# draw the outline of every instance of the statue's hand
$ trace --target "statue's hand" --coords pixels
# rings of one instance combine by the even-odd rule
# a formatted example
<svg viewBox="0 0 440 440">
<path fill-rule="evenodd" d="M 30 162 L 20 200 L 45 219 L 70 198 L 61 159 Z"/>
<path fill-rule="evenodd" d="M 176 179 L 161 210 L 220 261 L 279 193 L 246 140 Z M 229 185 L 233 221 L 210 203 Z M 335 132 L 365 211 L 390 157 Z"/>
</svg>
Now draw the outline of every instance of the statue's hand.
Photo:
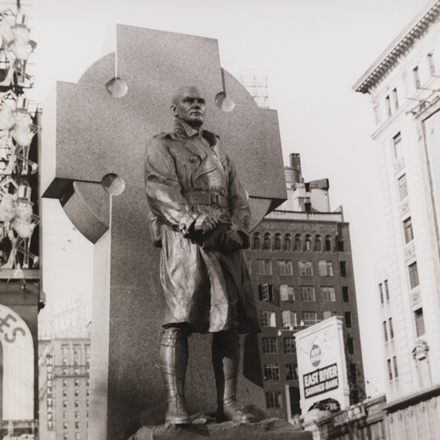
<svg viewBox="0 0 440 440">
<path fill-rule="evenodd" d="M 221 247 L 226 250 L 231 251 L 235 251 L 241 249 L 243 246 L 243 240 L 239 232 L 229 229 L 222 234 L 221 241 Z"/>
<path fill-rule="evenodd" d="M 219 220 L 215 215 L 209 214 L 204 214 L 200 216 L 199 216 L 195 222 L 194 225 L 194 230 L 196 231 L 200 231 L 204 234 L 214 229 L 217 225 L 219 221 Z"/>
</svg>

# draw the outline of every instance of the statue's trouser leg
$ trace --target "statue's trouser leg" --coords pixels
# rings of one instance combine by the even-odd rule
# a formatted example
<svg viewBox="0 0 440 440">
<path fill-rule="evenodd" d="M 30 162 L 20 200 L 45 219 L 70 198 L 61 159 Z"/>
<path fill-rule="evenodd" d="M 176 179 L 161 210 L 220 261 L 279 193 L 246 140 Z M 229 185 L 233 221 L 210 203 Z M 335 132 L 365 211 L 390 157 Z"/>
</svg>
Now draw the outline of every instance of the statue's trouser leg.
<svg viewBox="0 0 440 440">
<path fill-rule="evenodd" d="M 177 424 L 190 424 L 191 420 L 185 408 L 184 388 L 186 371 L 188 358 L 188 342 L 187 333 L 184 329 L 177 327 L 171 327 L 164 329 L 161 342 L 160 353 L 160 362 L 166 397 L 166 422 Z"/>
<path fill-rule="evenodd" d="M 239 337 L 236 331 L 222 331 L 224 332 L 214 333 L 212 344 L 212 358 L 216 381 L 218 407 L 216 415 L 217 422 L 229 421 L 240 422 L 247 422 L 254 421 L 254 417 L 241 411 L 237 406 L 236 401 L 236 393 L 239 368 L 240 350 Z"/>
</svg>

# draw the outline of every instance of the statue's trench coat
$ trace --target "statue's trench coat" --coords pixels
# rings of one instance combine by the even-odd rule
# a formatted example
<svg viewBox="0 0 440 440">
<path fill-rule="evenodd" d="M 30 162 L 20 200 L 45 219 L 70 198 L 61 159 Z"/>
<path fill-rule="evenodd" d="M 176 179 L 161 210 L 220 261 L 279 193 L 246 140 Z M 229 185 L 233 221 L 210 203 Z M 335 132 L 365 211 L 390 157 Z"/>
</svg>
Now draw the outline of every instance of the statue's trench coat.
<svg viewBox="0 0 440 440">
<path fill-rule="evenodd" d="M 249 247 L 248 231 L 250 212 L 246 193 L 237 176 L 235 166 L 223 150 L 218 136 L 200 128 L 201 135 L 187 124 L 176 119 L 175 132 L 158 134 L 148 142 L 145 160 L 145 178 L 147 198 L 151 212 L 149 216 L 150 230 L 155 246 L 161 246 L 160 276 L 166 302 L 166 310 L 163 324 L 188 323 L 198 332 L 216 332 L 237 328 L 240 333 L 260 331 L 258 315 L 248 270 L 241 250 L 230 252 L 222 252 L 215 246 L 208 247 L 201 234 L 190 228 L 194 221 L 207 213 L 216 213 L 222 223 L 239 232 L 244 241 L 244 246 Z M 223 200 L 223 206 L 196 203 L 188 196 L 197 192 L 215 194 Z"/>
</svg>

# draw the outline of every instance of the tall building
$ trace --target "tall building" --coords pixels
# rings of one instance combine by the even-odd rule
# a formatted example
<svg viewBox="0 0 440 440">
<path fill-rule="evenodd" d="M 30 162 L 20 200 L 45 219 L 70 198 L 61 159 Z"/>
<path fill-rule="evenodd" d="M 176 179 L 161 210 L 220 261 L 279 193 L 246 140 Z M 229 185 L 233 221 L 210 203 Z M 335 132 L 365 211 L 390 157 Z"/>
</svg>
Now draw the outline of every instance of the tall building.
<svg viewBox="0 0 440 440">
<path fill-rule="evenodd" d="M 89 381 L 90 359 L 90 337 L 86 338 L 66 337 L 40 341 L 39 376 L 40 424 L 40 438 L 47 440 L 83 440 L 87 439 L 89 416 Z"/>
<path fill-rule="evenodd" d="M 385 354 L 384 374 L 386 378 L 386 387 L 389 439 L 440 439 L 439 407 L 440 402 L 440 194 L 440 1 L 431 1 L 387 48 L 353 87 L 354 91 L 370 95 L 375 117 L 376 129 L 372 136 L 377 145 L 388 240 L 388 255 L 377 266 L 377 296 L 381 311 L 383 330 L 382 348 Z"/>
<path fill-rule="evenodd" d="M 290 166 L 285 168 L 288 199 L 278 210 L 268 215 L 252 234 L 251 247 L 247 254 L 253 285 L 260 304 L 260 318 L 263 331 L 259 338 L 267 409 L 272 416 L 290 419 L 299 412 L 299 389 L 296 351 L 294 335 L 298 331 L 335 315 L 343 317 L 344 323 L 344 337 L 347 371 L 350 387 L 350 403 L 356 403 L 364 398 L 363 370 L 349 230 L 349 224 L 344 222 L 342 208 L 331 213 L 328 194 L 329 184 L 327 179 L 305 183 L 302 177 L 299 154 L 292 154 Z M 338 406 L 330 402 L 322 402 L 323 406 L 336 410 Z"/>
</svg>

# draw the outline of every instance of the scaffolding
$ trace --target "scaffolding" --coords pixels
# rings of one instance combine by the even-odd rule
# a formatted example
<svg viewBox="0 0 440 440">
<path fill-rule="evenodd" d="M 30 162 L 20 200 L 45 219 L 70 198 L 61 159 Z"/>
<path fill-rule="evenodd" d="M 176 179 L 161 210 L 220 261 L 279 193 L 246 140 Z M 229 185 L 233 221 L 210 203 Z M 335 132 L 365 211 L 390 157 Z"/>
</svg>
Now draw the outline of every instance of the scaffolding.
<svg viewBox="0 0 440 440">
<path fill-rule="evenodd" d="M 259 107 L 264 108 L 269 108 L 268 87 L 267 75 L 265 73 L 247 72 L 246 73 L 242 72 L 243 73 L 238 73 L 237 78 L 241 83 L 244 86 L 254 99 Z"/>
</svg>

